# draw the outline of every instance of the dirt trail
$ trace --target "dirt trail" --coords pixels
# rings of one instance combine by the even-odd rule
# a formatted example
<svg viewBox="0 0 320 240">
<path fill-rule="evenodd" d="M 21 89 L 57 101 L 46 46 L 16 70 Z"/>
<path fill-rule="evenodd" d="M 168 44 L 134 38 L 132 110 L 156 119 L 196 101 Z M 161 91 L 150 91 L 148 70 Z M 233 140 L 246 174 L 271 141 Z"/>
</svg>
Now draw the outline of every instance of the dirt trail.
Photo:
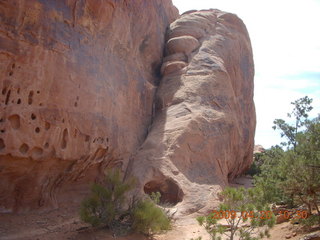
<svg viewBox="0 0 320 240">
<path fill-rule="evenodd" d="M 80 240 L 113 240 L 115 239 L 122 240 L 188 240 L 201 236 L 203 240 L 210 240 L 209 236 L 203 227 L 199 226 L 194 215 L 189 216 L 179 219 L 174 222 L 172 230 L 160 235 L 156 235 L 152 238 L 137 234 L 121 237 L 114 236 L 111 232 L 105 229 L 95 229 L 89 228 L 87 224 L 82 223 L 77 215 L 78 208 L 69 206 L 67 207 L 62 207 L 58 209 L 49 211 L 37 212 L 26 214 L 0 214 L 0 240 L 7 240 L 62 240 L 66 239 L 71 240 L 75 239 Z M 296 231 L 296 227 L 286 222 L 281 224 L 277 224 L 271 231 L 271 240 L 277 240 L 286 239 L 291 234 L 290 240 L 298 240 L 303 235 L 298 233 L 296 237 L 291 235 Z M 252 178 L 242 177 L 234 180 L 231 186 L 240 186 L 251 187 Z"/>
</svg>

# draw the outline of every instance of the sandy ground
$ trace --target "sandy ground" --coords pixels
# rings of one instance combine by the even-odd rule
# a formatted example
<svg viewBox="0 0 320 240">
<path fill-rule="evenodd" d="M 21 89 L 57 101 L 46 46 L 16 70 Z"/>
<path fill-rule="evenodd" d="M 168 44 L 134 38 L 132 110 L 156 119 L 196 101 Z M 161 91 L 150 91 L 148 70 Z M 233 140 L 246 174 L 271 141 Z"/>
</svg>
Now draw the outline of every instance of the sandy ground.
<svg viewBox="0 0 320 240">
<path fill-rule="evenodd" d="M 162 234 L 156 235 L 151 238 L 138 234 L 121 237 L 114 236 L 111 232 L 105 229 L 92 229 L 86 224 L 82 223 L 77 215 L 77 209 L 68 207 L 49 211 L 37 212 L 26 214 L 0 214 L 0 240 L 7 240 L 62 240 L 66 239 L 89 240 L 112 240 L 116 239 L 121 240 L 187 240 L 201 236 L 203 240 L 210 240 L 209 236 L 206 232 L 203 227 L 199 226 L 194 216 L 185 217 L 174 221 L 172 230 Z M 297 232 L 298 226 L 287 222 L 276 225 L 271 231 L 271 240 L 289 239 L 297 240 L 304 235 L 298 232 L 295 237 L 293 233 Z M 252 178 L 242 177 L 234 180 L 231 186 L 238 186 L 251 187 Z"/>
<path fill-rule="evenodd" d="M 0 219 L 1 224 L 0 239 L 5 240 L 55 240 L 59 239 L 100 240 L 113 240 L 115 239 L 122 240 L 186 240 L 202 236 L 202 240 L 210 240 L 209 236 L 206 232 L 203 227 L 199 226 L 194 218 L 187 219 L 189 218 L 182 219 L 175 223 L 172 230 L 164 234 L 156 235 L 152 238 L 137 234 L 123 237 L 114 237 L 110 231 L 103 229 L 96 229 L 86 228 L 87 226 L 79 221 L 77 218 L 70 218 L 61 216 L 58 212 L 52 212 L 48 214 L 31 215 L 25 216 L 5 217 L 1 216 Z M 271 231 L 271 240 L 286 239 L 286 236 L 292 236 L 295 231 L 295 227 L 288 222 L 277 224 Z M 304 235 L 298 233 L 295 237 L 291 237 L 292 240 L 297 240 Z"/>
</svg>

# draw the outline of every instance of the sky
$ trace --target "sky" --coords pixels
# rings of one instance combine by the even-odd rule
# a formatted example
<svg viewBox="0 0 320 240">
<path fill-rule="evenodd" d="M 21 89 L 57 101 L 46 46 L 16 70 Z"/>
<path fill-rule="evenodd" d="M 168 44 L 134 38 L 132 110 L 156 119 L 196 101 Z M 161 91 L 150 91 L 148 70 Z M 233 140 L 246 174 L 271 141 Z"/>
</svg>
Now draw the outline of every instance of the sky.
<svg viewBox="0 0 320 240">
<path fill-rule="evenodd" d="M 256 108 L 257 122 L 255 140 L 255 144 L 261 144 L 265 149 L 284 141 L 280 136 L 279 132 L 272 129 L 274 119 L 281 118 L 290 121 L 287 117 L 287 113 L 292 111 L 292 107 L 291 102 L 306 95 L 313 99 L 312 105 L 314 108 L 310 114 L 310 118 L 316 117 L 320 112 L 320 0 L 271 0 L 265 1 L 249 0 L 173 0 L 173 4 L 179 9 L 180 14 L 186 11 L 194 9 L 199 10 L 212 8 L 234 13 L 244 21 L 249 33 L 253 50 L 255 66 L 255 80 L 254 99 Z"/>
</svg>

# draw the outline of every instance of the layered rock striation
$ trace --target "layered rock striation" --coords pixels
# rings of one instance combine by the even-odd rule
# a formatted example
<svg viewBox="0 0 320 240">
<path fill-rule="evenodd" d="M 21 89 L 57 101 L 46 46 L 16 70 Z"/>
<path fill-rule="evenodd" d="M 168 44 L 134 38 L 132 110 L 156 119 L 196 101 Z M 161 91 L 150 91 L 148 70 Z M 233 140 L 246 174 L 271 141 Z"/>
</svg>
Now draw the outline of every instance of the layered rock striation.
<svg viewBox="0 0 320 240">
<path fill-rule="evenodd" d="M 254 68 L 252 52 L 250 41 L 245 25 L 236 15 L 215 10 L 192 11 L 181 16 L 171 24 L 167 32 L 166 52 L 161 69 L 162 77 L 157 93 L 156 102 L 156 115 L 147 138 L 137 153 L 132 163 L 133 174 L 139 177 L 141 188 L 147 193 L 158 191 L 162 194 L 162 201 L 176 204 L 180 214 L 188 214 L 206 208 L 217 199 L 217 191 L 251 164 L 253 157 L 254 136 L 256 119 L 253 98 L 253 86 Z"/>
<path fill-rule="evenodd" d="M 92 182 L 106 166 L 120 165 L 124 168 L 130 156 L 143 142 L 152 119 L 154 94 L 159 81 L 160 68 L 163 52 L 166 28 L 179 15 L 177 10 L 169 0 L 85 0 L 81 1 L 75 0 L 52 1 L 34 0 L 23 1 L 12 0 L 0 2 L 0 170 L 0 208 L 4 211 L 32 208 L 48 205 L 57 206 L 56 192 L 70 184 L 70 191 L 78 185 L 77 181 L 86 176 Z"/>
</svg>

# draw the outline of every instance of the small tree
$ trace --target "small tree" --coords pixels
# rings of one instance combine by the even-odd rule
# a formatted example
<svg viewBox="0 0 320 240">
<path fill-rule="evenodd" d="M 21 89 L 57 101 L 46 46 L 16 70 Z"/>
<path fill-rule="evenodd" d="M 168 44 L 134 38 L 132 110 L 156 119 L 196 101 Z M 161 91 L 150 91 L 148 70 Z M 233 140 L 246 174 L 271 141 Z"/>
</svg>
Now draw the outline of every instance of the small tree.
<svg viewBox="0 0 320 240">
<path fill-rule="evenodd" d="M 320 211 L 318 205 L 320 201 L 320 123 L 319 119 L 316 119 L 307 124 L 307 128 L 305 132 L 300 133 L 297 137 L 297 145 L 295 151 L 291 150 L 287 151 L 286 156 L 285 167 L 286 171 L 284 171 L 285 179 L 282 186 L 286 194 L 292 195 L 297 203 L 304 204 L 308 207 L 308 211 L 311 216 L 312 212 L 312 208 L 316 209 L 318 215 L 320 218 Z"/>
<path fill-rule="evenodd" d="M 216 213 L 212 213 L 207 216 L 202 216 L 197 218 L 200 225 L 205 227 L 206 230 L 210 235 L 213 240 L 221 239 L 222 235 L 227 236 L 229 240 L 235 239 L 236 234 L 240 240 L 247 240 L 260 239 L 265 236 L 269 236 L 269 230 L 275 223 L 275 217 L 269 207 L 261 202 L 261 191 L 254 189 L 249 189 L 241 188 L 237 189 L 228 187 L 221 194 L 223 198 L 223 201 Z M 219 223 L 218 224 L 217 213 L 219 213 L 221 219 L 221 213 L 224 214 L 228 227 Z M 242 226 L 240 225 L 248 221 L 250 223 L 246 226 Z M 260 227 L 264 227 L 263 231 Z"/>
<path fill-rule="evenodd" d="M 291 207 L 303 204 L 307 207 L 310 216 L 301 222 L 307 225 L 313 224 L 317 219 L 320 224 L 320 211 L 318 205 L 320 201 L 320 116 L 310 121 L 307 114 L 312 110 L 312 99 L 305 97 L 292 102 L 294 109 L 288 116 L 295 118 L 295 124 L 290 124 L 281 119 L 276 119 L 274 129 L 281 129 L 281 137 L 286 137 L 288 142 L 282 145 L 288 145 L 287 151 L 280 150 L 276 152 L 281 153 L 269 158 L 266 157 L 261 167 L 261 173 L 255 177 L 255 186 L 263 190 L 265 202 L 277 202 L 280 200 L 288 203 Z M 317 214 L 312 216 L 312 209 L 316 209 Z M 272 148 L 265 153 L 272 152 Z"/>
<path fill-rule="evenodd" d="M 93 226 L 99 226 L 104 225 L 111 228 L 113 223 L 128 212 L 123 210 L 123 206 L 126 199 L 125 194 L 134 187 L 134 181 L 133 179 L 123 182 L 121 176 L 120 172 L 118 169 L 114 171 L 107 171 L 105 179 L 102 184 L 93 184 L 91 190 L 91 195 L 82 202 L 80 212 L 80 216 L 83 221 L 89 223 Z"/>
<path fill-rule="evenodd" d="M 311 104 L 313 100 L 307 96 L 304 97 L 299 99 L 298 99 L 290 103 L 295 106 L 292 112 L 287 114 L 288 118 L 294 117 L 295 121 L 293 125 L 291 125 L 283 120 L 284 119 L 275 119 L 273 123 L 274 123 L 273 130 L 277 129 L 281 130 L 281 137 L 286 137 L 288 141 L 286 142 L 288 143 L 283 142 L 282 145 L 290 147 L 292 145 L 295 150 L 297 143 L 297 135 L 300 128 L 304 126 L 308 123 L 308 114 L 313 108 Z"/>
<path fill-rule="evenodd" d="M 262 193 L 262 197 L 261 201 L 266 204 L 271 203 L 290 203 L 290 198 L 284 193 L 284 189 L 282 188 L 282 184 L 285 180 L 285 169 L 284 158 L 285 152 L 280 146 L 275 146 L 268 149 L 260 156 L 262 163 L 260 167 L 260 174 L 255 176 L 254 177 L 254 183 L 255 187 L 260 189 Z"/>
<path fill-rule="evenodd" d="M 117 169 L 114 171 L 108 171 L 106 174 L 106 178 L 102 184 L 93 184 L 91 190 L 91 195 L 82 202 L 80 212 L 80 218 L 85 222 L 89 223 L 93 226 L 105 226 L 113 230 L 115 234 L 120 235 L 126 234 L 131 230 L 149 235 L 170 228 L 170 219 L 166 214 L 164 210 L 160 208 L 148 197 L 136 201 L 134 197 L 131 200 L 131 204 L 128 204 L 127 194 L 134 186 L 135 180 L 132 178 L 126 181 L 123 181 L 119 170 Z M 155 201 L 159 201 L 160 193 L 155 193 L 151 196 Z M 123 205 L 129 205 L 125 209 Z"/>
</svg>

